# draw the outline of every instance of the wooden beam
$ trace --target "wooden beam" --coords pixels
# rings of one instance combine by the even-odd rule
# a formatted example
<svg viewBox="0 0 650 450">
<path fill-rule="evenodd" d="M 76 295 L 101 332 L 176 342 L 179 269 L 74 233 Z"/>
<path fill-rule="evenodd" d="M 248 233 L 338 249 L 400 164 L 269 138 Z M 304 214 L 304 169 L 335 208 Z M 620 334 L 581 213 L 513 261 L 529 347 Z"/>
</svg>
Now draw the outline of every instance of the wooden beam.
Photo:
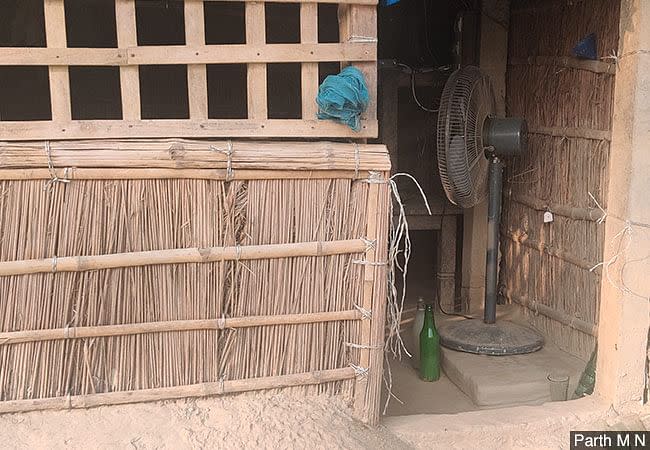
<svg viewBox="0 0 650 450">
<path fill-rule="evenodd" d="M 53 141 L 49 142 L 50 158 L 45 151 L 46 142 L 40 141 L 14 142 L 0 142 L 0 166 L 3 170 L 32 168 L 47 169 L 51 162 L 55 169 L 72 168 L 103 169 L 107 168 L 128 169 L 225 169 L 229 166 L 235 172 L 250 170 L 268 170 L 277 171 L 296 170 L 308 172 L 316 171 L 343 170 L 365 172 L 389 169 L 387 149 L 383 144 L 361 144 L 321 141 L 317 142 L 232 140 L 210 139 L 124 139 L 113 140 L 95 139 L 91 140 Z M 224 150 L 230 147 L 234 151 L 229 157 Z M 437 208 L 435 201 L 431 207 Z"/>
<path fill-rule="evenodd" d="M 301 67 L 301 87 L 302 109 L 302 118 L 309 119 L 315 119 L 317 112 L 317 108 L 316 99 L 318 91 L 319 80 L 318 63 L 311 63 L 303 63 Z M 314 44 L 318 43 L 318 5 L 315 3 L 301 3 L 300 8 L 301 38 L 301 43 L 305 43 Z"/>
<path fill-rule="evenodd" d="M 247 87 L 248 119 L 266 119 L 268 116 L 267 93 L 267 81 L 266 64 L 257 63 L 253 64 L 249 63 L 247 67 Z M 264 3 L 252 2 L 247 2 L 245 8 L 246 44 L 244 47 L 252 50 L 254 55 L 258 57 L 265 53 L 265 49 L 269 47 L 266 43 L 266 20 Z M 291 56 L 283 51 L 281 54 L 283 58 Z"/>
<path fill-rule="evenodd" d="M 373 311 L 373 294 L 375 275 L 375 270 L 377 261 L 376 245 L 366 252 L 365 259 L 368 263 L 364 266 L 363 285 L 360 306 L 367 311 Z M 374 240 L 377 236 L 377 232 L 380 208 L 379 201 L 379 194 L 380 184 L 369 184 L 367 200 L 367 216 L 366 235 L 368 239 Z M 369 369 L 370 363 L 371 335 L 372 317 L 363 321 L 360 326 L 360 334 L 359 343 L 366 348 L 360 348 L 358 366 L 364 369 Z M 357 378 L 354 391 L 354 408 L 356 416 L 362 419 L 367 416 L 366 410 L 367 404 L 368 376 L 362 376 Z M 366 417 L 365 421 L 369 421 Z"/>
<path fill-rule="evenodd" d="M 265 3 L 318 3 L 341 4 L 348 4 L 371 5 L 377 5 L 379 0 L 264 0 Z M 205 1 L 209 2 L 212 1 L 241 2 L 258 2 L 261 0 L 185 0 L 187 1 L 196 2 Z"/>
<path fill-rule="evenodd" d="M 232 119 L 213 119 L 201 121 L 161 119 L 157 120 L 125 121 L 101 120 L 58 122 L 48 121 L 14 121 L 10 122 L 0 121 L 0 136 L 6 141 L 72 139 L 131 138 L 208 137 L 309 137 L 332 138 L 338 137 L 359 138 L 376 136 L 378 131 L 378 121 L 363 121 L 359 133 L 346 126 L 332 121 L 318 120 L 283 119 L 260 120 Z"/>
<path fill-rule="evenodd" d="M 208 111 L 207 77 L 205 64 L 192 64 L 187 66 L 188 88 L 189 110 L 190 119 L 208 119 Z M 205 29 L 204 6 L 202 2 L 190 1 L 185 1 L 184 6 L 186 45 L 193 47 L 205 46 Z"/>
<path fill-rule="evenodd" d="M 120 69 L 120 78 L 122 109 L 122 117 L 126 120 L 137 120 L 141 118 L 140 106 L 139 69 L 136 65 L 132 67 L 123 65 Z M 137 36 L 135 6 L 134 0 L 115 0 L 116 16 L 117 46 L 123 48 L 128 47 L 137 46 Z M 126 62 L 126 50 L 105 49 L 103 56 L 107 61 L 115 58 L 122 62 Z M 84 57 L 89 56 L 87 49 L 83 49 Z M 93 51 L 100 49 L 93 49 Z"/>
<path fill-rule="evenodd" d="M 339 33 L 341 42 L 349 44 L 352 43 L 364 43 L 373 47 L 376 53 L 377 41 L 377 12 L 375 6 L 363 5 L 347 5 L 343 4 L 339 6 Z M 368 119 L 373 120 L 377 118 L 377 61 L 370 62 L 355 62 L 355 67 L 359 68 L 363 74 L 367 84 L 370 96 L 370 101 L 367 109 L 362 116 L 363 119 Z M 336 60 L 342 61 L 344 65 L 355 61 L 349 58 L 335 59 Z"/>
<path fill-rule="evenodd" d="M 254 170 L 237 169 L 230 176 L 225 169 L 198 169 L 138 168 L 74 168 L 54 169 L 0 169 L 0 180 L 47 180 L 52 179 L 52 170 L 60 180 L 110 180 L 177 179 L 228 180 L 270 180 L 283 179 L 294 180 L 305 179 L 309 180 L 324 179 L 368 179 L 369 171 L 339 170 Z M 409 225 L 409 229 L 417 229 Z"/>
<path fill-rule="evenodd" d="M 71 119 L 70 87 L 69 82 L 68 67 L 50 66 L 49 71 L 50 96 L 51 100 L 52 119 L 55 121 L 65 121 Z M 67 43 L 64 2 L 60 0 L 44 0 L 44 12 L 46 39 L 48 48 L 41 50 L 57 52 L 60 49 L 65 49 Z M 13 49 L 25 54 L 29 53 L 29 49 Z M 49 65 L 45 62 L 41 62 L 40 65 Z M 0 56 L 0 62 L 4 59 Z"/>
<path fill-rule="evenodd" d="M 254 67 L 274 62 L 296 62 L 359 61 L 374 61 L 376 57 L 376 45 L 360 42 L 353 43 L 301 44 L 250 44 L 179 46 L 148 46 L 112 49 L 108 48 L 93 48 L 89 49 L 75 48 L 0 48 L 0 66 L 29 65 L 67 66 L 74 65 L 97 66 L 125 66 L 159 64 L 213 64 L 250 63 Z"/>
</svg>

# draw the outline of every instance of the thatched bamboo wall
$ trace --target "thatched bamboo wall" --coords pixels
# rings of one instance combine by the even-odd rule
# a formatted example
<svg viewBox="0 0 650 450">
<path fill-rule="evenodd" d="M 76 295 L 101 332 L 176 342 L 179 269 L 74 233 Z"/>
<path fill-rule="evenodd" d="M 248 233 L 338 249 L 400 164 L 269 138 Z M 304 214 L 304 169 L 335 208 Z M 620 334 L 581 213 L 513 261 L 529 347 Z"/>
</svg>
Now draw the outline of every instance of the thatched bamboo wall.
<svg viewBox="0 0 650 450">
<path fill-rule="evenodd" d="M 0 253 L 0 411 L 95 404 L 222 393 L 257 388 L 248 379 L 263 379 L 261 387 L 307 385 L 304 390 L 341 395 L 353 402 L 367 421 L 374 422 L 378 411 L 387 277 L 385 264 L 360 264 L 355 260 L 386 261 L 389 198 L 387 184 L 381 181 L 390 165 L 383 145 L 175 141 L 20 143 L 0 145 Z M 355 304 L 373 312 L 371 320 L 365 319 Z M 153 165 L 155 179 L 139 179 Z M 92 259 L 93 255 L 113 255 L 108 259 Z M 359 367 L 371 370 L 355 377 Z M 56 174 L 71 181 L 51 180 Z M 290 376 L 276 383 L 271 377 Z M 118 394 L 103 402 L 105 393 Z"/>
<path fill-rule="evenodd" d="M 615 66 L 607 57 L 617 49 L 619 1 L 587 0 L 570 2 L 553 0 L 539 1 L 512 1 L 509 44 L 509 64 L 507 74 L 507 107 L 509 115 L 522 116 L 528 120 L 530 131 L 529 153 L 515 161 L 507 168 L 502 247 L 504 258 L 501 270 L 502 292 L 507 301 L 522 304 L 532 323 L 562 348 L 587 359 L 594 348 L 598 319 L 601 271 L 591 269 L 602 261 L 604 227 L 598 220 L 603 214 L 594 201 L 606 209 L 607 170 L 609 153 Z M 589 62 L 570 57 L 572 48 L 589 33 L 596 33 L 600 60 Z M 547 209 L 555 215 L 552 223 L 544 223 L 544 213 Z"/>
</svg>

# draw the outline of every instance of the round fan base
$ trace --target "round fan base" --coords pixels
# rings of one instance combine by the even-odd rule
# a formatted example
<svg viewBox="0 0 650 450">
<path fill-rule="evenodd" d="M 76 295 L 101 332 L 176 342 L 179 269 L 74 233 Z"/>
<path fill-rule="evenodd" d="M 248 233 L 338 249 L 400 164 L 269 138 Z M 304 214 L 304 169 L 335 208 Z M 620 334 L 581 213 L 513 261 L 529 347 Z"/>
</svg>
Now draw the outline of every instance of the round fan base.
<svg viewBox="0 0 650 450">
<path fill-rule="evenodd" d="M 506 320 L 491 324 L 487 324 L 480 320 L 465 320 L 446 324 L 439 329 L 441 344 L 449 349 L 471 353 L 497 356 L 502 355 L 511 355 L 531 353 L 541 349 L 544 343 L 543 337 L 531 329 Z"/>
</svg>

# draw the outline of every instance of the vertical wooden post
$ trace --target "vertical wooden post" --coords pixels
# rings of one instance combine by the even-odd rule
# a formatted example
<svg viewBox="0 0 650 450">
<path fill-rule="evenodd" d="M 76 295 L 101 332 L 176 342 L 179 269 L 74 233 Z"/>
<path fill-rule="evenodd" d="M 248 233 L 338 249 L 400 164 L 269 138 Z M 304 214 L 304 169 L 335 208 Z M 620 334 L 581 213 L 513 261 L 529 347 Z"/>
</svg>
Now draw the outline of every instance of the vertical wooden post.
<svg viewBox="0 0 650 450">
<path fill-rule="evenodd" d="M 360 42 L 377 41 L 377 14 L 375 5 L 361 5 L 341 4 L 339 7 L 339 33 L 341 42 Z M 377 85 L 377 64 L 375 60 L 371 62 L 360 62 L 354 63 L 355 67 L 359 68 L 364 75 L 367 84 L 370 90 L 370 101 L 367 109 L 362 119 L 376 120 L 377 116 L 377 103 L 376 88 L 374 92 L 373 90 Z M 345 65 L 344 61 L 341 65 Z"/>
<path fill-rule="evenodd" d="M 247 78 L 248 119 L 266 119 L 268 115 L 267 110 L 267 91 L 266 64 L 248 64 L 247 69 Z M 245 9 L 246 41 L 247 45 L 264 45 L 266 41 L 265 12 L 265 7 L 264 3 L 259 2 L 246 2 Z"/>
<path fill-rule="evenodd" d="M 68 66 L 49 66 L 49 77 L 52 113 L 52 120 L 55 122 L 63 122 L 71 120 L 71 114 L 70 91 Z M 64 2 L 61 0 L 44 0 L 44 14 L 47 48 L 67 48 L 67 43 Z"/>
<path fill-rule="evenodd" d="M 189 110 L 190 119 L 208 119 L 208 113 L 207 79 L 206 68 L 206 64 L 193 64 L 187 66 Z M 184 6 L 186 45 L 190 47 L 195 46 L 201 46 L 205 45 L 205 31 L 204 6 L 203 1 L 197 0 L 185 0 Z"/>
<path fill-rule="evenodd" d="M 301 83 L 302 89 L 301 93 L 302 99 L 302 118 L 306 120 L 312 120 L 316 118 L 317 111 L 316 98 L 318 91 L 318 82 L 319 78 L 318 71 L 318 63 L 303 63 L 301 67 Z M 318 43 L 318 8 L 316 3 L 301 3 L 300 19 L 301 27 L 301 43 Z"/>
<path fill-rule="evenodd" d="M 457 217 L 454 215 L 445 215 L 441 217 L 441 228 L 439 234 L 439 241 L 437 262 L 436 289 L 440 298 L 440 305 L 445 311 L 449 312 L 454 311 L 455 305 L 456 272 L 457 228 Z"/>
<path fill-rule="evenodd" d="M 383 362 L 386 304 L 387 294 L 386 273 L 387 267 L 388 247 L 389 208 L 390 196 L 387 181 L 389 173 L 383 172 L 381 183 L 373 183 L 369 185 L 367 205 L 367 239 L 375 241 L 375 246 L 366 252 L 366 264 L 364 272 L 362 307 L 367 310 L 371 311 L 371 319 L 366 319 L 361 322 L 360 342 L 365 348 L 360 349 L 359 367 L 369 370 L 366 375 L 357 377 L 354 394 L 354 409 L 356 417 L 365 422 L 374 425 L 378 423 L 383 371 Z"/>
<path fill-rule="evenodd" d="M 139 70 L 138 66 L 120 66 L 120 72 L 121 94 L 123 120 L 140 120 L 141 116 L 140 105 L 139 74 Z M 118 47 L 125 50 L 133 46 L 137 46 L 137 32 L 135 8 L 135 0 L 115 0 L 116 16 L 116 26 Z"/>
<path fill-rule="evenodd" d="M 399 141 L 398 126 L 398 114 L 399 72 L 396 70 L 385 70 L 381 72 L 381 81 L 377 87 L 377 91 L 381 98 L 379 108 L 380 124 L 381 122 L 379 141 L 386 145 L 389 151 L 391 163 L 391 174 L 398 172 L 398 145 Z"/>
</svg>

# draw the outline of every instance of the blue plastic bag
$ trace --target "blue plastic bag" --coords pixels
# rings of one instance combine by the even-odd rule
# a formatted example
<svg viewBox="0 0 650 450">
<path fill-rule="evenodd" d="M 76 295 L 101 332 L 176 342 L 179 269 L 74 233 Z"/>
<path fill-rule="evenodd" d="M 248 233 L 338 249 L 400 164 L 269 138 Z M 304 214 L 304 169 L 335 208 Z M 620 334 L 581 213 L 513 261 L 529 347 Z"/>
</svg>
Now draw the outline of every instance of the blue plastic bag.
<svg viewBox="0 0 650 450">
<path fill-rule="evenodd" d="M 367 108 L 369 101 L 369 95 L 364 77 L 360 70 L 352 66 L 348 66 L 341 71 L 338 75 L 331 75 L 325 78 L 319 89 L 316 101 L 319 107 L 318 118 L 333 120 L 347 125 L 355 131 L 360 131 L 360 116 Z"/>
</svg>

